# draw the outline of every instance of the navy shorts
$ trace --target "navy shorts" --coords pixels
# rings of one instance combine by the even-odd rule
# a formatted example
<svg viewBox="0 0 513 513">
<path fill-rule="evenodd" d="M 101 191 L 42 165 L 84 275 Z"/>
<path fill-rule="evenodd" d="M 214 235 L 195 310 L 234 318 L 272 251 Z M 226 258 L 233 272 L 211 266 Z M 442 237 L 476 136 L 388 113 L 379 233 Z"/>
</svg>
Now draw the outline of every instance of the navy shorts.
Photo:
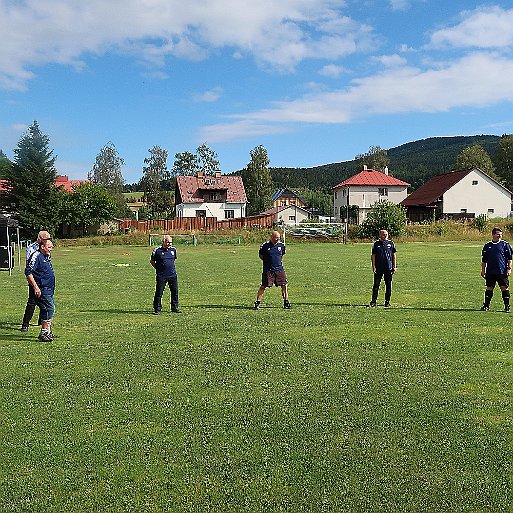
<svg viewBox="0 0 513 513">
<path fill-rule="evenodd" d="M 489 274 L 487 273 L 485 278 L 487 287 L 494 288 L 497 283 L 500 287 L 504 287 L 509 288 L 509 279 L 507 275 Z"/>
<path fill-rule="evenodd" d="M 268 271 L 262 273 L 262 281 L 261 283 L 263 287 L 281 286 L 287 285 L 287 279 L 285 271 L 277 272 Z"/>
</svg>

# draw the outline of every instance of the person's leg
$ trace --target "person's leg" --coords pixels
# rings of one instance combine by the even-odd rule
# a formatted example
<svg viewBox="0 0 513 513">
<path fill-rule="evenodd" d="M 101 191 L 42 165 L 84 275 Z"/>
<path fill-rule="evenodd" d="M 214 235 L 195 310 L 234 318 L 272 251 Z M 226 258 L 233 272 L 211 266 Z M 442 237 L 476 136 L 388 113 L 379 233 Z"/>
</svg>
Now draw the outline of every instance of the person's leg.
<svg viewBox="0 0 513 513">
<path fill-rule="evenodd" d="M 262 299 L 264 295 L 266 288 L 268 285 L 268 274 L 264 272 L 263 271 L 262 276 L 261 284 L 260 286 L 257 293 L 257 297 L 253 307 L 254 310 L 258 310 Z"/>
<path fill-rule="evenodd" d="M 166 280 L 157 276 L 156 279 L 156 285 L 153 303 L 153 307 L 154 313 L 160 313 L 162 306 L 161 301 L 164 289 L 166 285 Z"/>
<path fill-rule="evenodd" d="M 178 283 L 177 276 L 173 276 L 175 277 L 171 277 L 168 281 L 169 286 L 171 295 L 171 311 L 174 312 L 179 312 L 178 291 Z"/>
<path fill-rule="evenodd" d="M 389 306 L 390 304 L 391 295 L 392 291 L 392 274 L 390 271 L 386 272 L 385 272 L 383 276 L 385 284 L 385 306 Z"/>
<path fill-rule="evenodd" d="M 41 327 L 41 331 L 38 337 L 40 341 L 46 341 L 44 342 L 52 341 L 55 337 L 51 332 L 51 325 L 55 310 L 53 296 L 47 296 L 43 295 L 37 299 L 37 304 L 40 309 Z"/>
<path fill-rule="evenodd" d="M 510 299 L 509 284 L 509 280 L 507 276 L 506 277 L 502 277 L 499 283 L 500 289 L 501 289 L 502 297 L 504 304 L 504 311 L 507 313 L 511 312 L 510 311 Z"/>
<path fill-rule="evenodd" d="M 377 270 L 374 274 L 373 282 L 372 295 L 370 306 L 375 306 L 377 301 L 380 285 L 381 280 L 383 276 L 383 272 L 378 272 Z"/>
<path fill-rule="evenodd" d="M 34 293 L 32 287 L 29 287 L 29 294 L 22 322 L 21 331 L 27 332 L 29 330 L 30 322 L 34 314 L 36 306 L 36 302 Z"/>
</svg>

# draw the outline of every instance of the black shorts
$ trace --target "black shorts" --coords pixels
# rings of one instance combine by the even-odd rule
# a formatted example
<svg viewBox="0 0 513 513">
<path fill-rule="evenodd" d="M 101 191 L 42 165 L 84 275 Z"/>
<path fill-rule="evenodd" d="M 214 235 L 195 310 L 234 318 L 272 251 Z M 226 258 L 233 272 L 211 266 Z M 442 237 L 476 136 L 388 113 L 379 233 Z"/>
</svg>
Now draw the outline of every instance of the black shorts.
<svg viewBox="0 0 513 513">
<path fill-rule="evenodd" d="M 509 287 L 509 279 L 507 275 L 489 274 L 487 273 L 485 278 L 487 287 L 494 288 L 497 283 L 500 287 L 510 288 Z"/>
<path fill-rule="evenodd" d="M 265 287 L 280 286 L 287 285 L 287 279 L 285 271 L 275 272 L 270 271 L 268 272 L 262 272 L 262 280 L 261 284 Z"/>
</svg>

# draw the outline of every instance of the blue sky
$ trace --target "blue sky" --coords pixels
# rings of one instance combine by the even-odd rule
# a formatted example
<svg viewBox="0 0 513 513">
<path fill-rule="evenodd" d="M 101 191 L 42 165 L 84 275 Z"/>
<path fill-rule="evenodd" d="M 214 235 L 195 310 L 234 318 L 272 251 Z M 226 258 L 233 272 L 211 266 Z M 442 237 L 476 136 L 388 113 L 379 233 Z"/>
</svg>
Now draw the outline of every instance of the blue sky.
<svg viewBox="0 0 513 513">
<path fill-rule="evenodd" d="M 250 161 L 250 151 L 260 143 L 267 149 L 272 166 L 307 167 L 352 159 L 374 144 L 386 148 L 433 136 L 513 133 L 513 2 L 485 2 L 434 0 L 181 0 L 0 0 L 0 147 L 10 158 L 19 140 L 33 120 L 38 121 L 56 155 L 58 172 L 75 179 L 85 178 L 102 146 L 112 141 L 125 161 L 123 173 L 126 182 L 139 181 L 147 151 L 157 144 L 169 152 L 168 167 L 172 166 L 176 152 L 193 151 L 204 141 L 217 153 L 224 174 L 243 168 Z"/>
</svg>

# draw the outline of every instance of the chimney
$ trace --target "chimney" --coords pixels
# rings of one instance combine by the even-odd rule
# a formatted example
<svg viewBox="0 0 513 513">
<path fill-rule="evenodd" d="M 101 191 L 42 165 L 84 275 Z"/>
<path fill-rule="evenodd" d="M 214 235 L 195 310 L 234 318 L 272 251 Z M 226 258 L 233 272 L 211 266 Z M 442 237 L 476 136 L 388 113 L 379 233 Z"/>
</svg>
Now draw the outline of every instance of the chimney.
<svg viewBox="0 0 513 513">
<path fill-rule="evenodd" d="M 364 171 L 367 170 L 367 164 L 366 166 L 364 163 L 363 168 Z"/>
<path fill-rule="evenodd" d="M 221 176 L 221 172 L 215 172 L 215 178 L 220 178 Z"/>
<path fill-rule="evenodd" d="M 387 175 L 389 174 L 388 166 L 385 166 L 384 170 L 384 174 Z"/>
</svg>

